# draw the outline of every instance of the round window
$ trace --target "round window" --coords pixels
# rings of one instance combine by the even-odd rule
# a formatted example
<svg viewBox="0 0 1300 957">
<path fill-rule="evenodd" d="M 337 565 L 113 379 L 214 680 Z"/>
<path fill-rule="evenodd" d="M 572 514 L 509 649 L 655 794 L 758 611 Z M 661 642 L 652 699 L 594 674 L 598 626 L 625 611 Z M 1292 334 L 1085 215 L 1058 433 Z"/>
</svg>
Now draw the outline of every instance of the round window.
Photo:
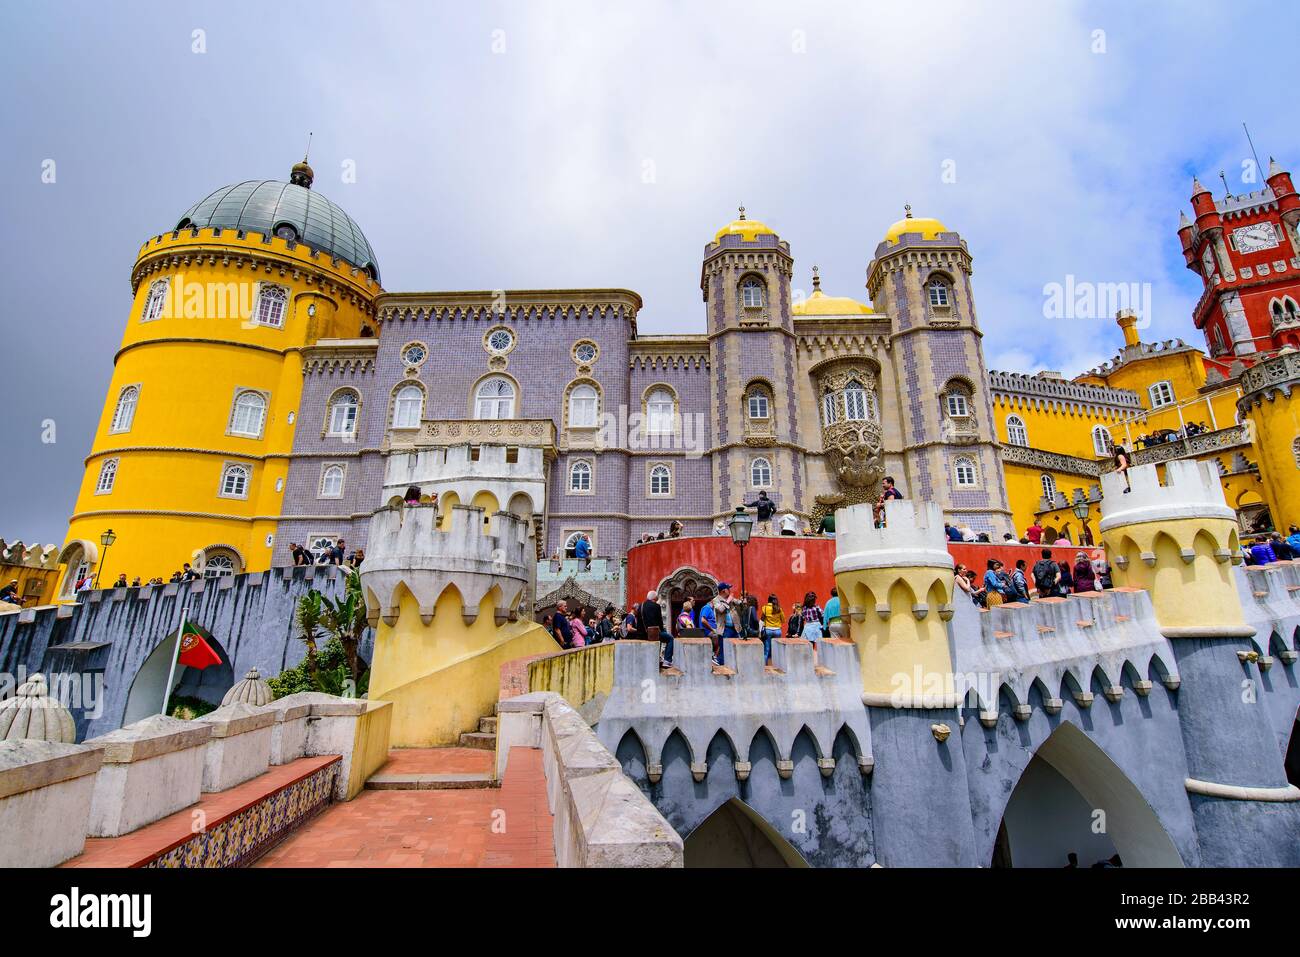
<svg viewBox="0 0 1300 957">
<path fill-rule="evenodd" d="M 414 366 L 421 364 L 427 358 L 427 353 L 424 346 L 418 343 L 414 343 L 407 346 L 403 351 L 402 356 L 404 361 L 407 365 Z"/>
<path fill-rule="evenodd" d="M 576 345 L 574 352 L 574 356 L 577 361 L 582 364 L 588 364 L 595 360 L 597 353 L 597 349 L 593 342 L 581 342 Z"/>
<path fill-rule="evenodd" d="M 509 330 L 503 329 L 497 329 L 488 336 L 487 343 L 489 351 L 499 354 L 508 351 L 514 343 L 514 336 Z"/>
</svg>

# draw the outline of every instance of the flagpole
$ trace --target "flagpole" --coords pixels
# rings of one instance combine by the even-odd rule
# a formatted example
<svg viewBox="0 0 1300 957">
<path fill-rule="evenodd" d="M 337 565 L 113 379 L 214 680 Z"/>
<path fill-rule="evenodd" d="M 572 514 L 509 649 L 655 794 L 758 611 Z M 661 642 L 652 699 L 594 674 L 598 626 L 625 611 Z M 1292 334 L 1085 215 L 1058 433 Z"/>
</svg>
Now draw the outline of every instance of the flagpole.
<svg viewBox="0 0 1300 957">
<path fill-rule="evenodd" d="M 161 713 L 166 716 L 166 708 L 171 695 L 176 667 L 182 642 L 189 596 L 188 590 L 184 601 L 181 605 L 179 624 L 176 633 L 176 641 L 171 660 L 169 672 L 165 688 Z"/>
</svg>

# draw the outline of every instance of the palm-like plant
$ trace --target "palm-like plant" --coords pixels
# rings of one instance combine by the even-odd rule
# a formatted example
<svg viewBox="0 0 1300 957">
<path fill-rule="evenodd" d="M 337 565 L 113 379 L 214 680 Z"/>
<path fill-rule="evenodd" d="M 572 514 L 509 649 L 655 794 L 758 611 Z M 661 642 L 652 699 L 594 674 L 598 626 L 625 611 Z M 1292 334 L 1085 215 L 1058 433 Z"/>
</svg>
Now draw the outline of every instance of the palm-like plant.
<svg viewBox="0 0 1300 957">
<path fill-rule="evenodd" d="M 318 672 L 317 656 L 317 641 L 326 634 L 322 630 L 323 611 L 322 604 L 322 595 L 313 589 L 299 597 L 295 610 L 295 615 L 299 633 L 298 638 L 305 643 L 308 670 L 314 686 L 317 682 Z"/>
<path fill-rule="evenodd" d="M 337 638 L 343 646 L 349 671 L 355 688 L 360 681 L 358 649 L 368 624 L 366 604 L 359 574 L 356 570 L 348 570 L 342 597 L 333 598 L 317 594 L 320 604 L 320 622 L 328 632 Z"/>
</svg>

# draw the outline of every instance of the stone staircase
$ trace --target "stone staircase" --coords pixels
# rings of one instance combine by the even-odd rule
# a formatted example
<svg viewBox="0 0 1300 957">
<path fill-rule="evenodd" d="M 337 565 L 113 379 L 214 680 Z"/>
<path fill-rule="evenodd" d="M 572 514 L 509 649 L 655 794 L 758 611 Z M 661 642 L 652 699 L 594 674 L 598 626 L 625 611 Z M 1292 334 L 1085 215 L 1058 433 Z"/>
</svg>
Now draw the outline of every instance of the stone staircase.
<svg viewBox="0 0 1300 957">
<path fill-rule="evenodd" d="M 501 785 L 494 775 L 497 719 L 494 704 L 493 714 L 479 719 L 477 731 L 461 733 L 458 747 L 397 749 L 390 751 L 389 761 L 366 781 L 365 788 L 372 790 L 437 790 L 495 788 Z"/>
<path fill-rule="evenodd" d="M 465 732 L 460 735 L 460 745 L 463 747 L 487 750 L 495 752 L 496 746 L 497 717 L 493 706 L 493 715 L 481 717 L 478 724 L 478 730 L 473 732 Z"/>
</svg>

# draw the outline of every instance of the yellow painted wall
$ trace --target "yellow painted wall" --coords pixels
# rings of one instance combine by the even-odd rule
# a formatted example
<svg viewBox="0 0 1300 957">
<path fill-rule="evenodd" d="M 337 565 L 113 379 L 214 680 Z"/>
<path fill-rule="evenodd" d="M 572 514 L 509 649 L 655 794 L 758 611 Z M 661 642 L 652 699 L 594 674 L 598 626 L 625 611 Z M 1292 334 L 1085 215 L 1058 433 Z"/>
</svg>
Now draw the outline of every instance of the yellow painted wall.
<svg viewBox="0 0 1300 957">
<path fill-rule="evenodd" d="M 1289 524 L 1300 524 L 1300 453 L 1295 445 L 1300 439 L 1300 396 L 1293 390 L 1289 397 L 1280 393 L 1252 408 L 1248 414 L 1253 427 L 1256 441 L 1254 452 L 1260 472 L 1260 490 L 1270 506 L 1275 527 L 1285 535 Z"/>
<path fill-rule="evenodd" d="M 439 598 L 430 625 L 422 624 L 417 600 L 403 588 L 396 625 L 389 626 L 380 620 L 376 634 L 369 689 L 371 697 L 393 703 L 391 742 L 393 747 L 423 747 L 455 745 L 461 733 L 476 730 L 479 717 L 490 715 L 498 696 L 501 664 L 511 660 L 555 651 L 555 641 L 540 624 L 523 620 L 496 626 L 493 614 L 498 598 L 494 591 L 484 597 L 473 625 L 463 624 L 461 595 L 451 586 Z"/>
<path fill-rule="evenodd" d="M 144 245 L 133 273 L 134 297 L 66 539 L 97 542 L 108 527 L 118 536 L 98 571 L 102 586 L 124 571 L 129 578 L 168 577 L 199 550 L 215 545 L 232 547 L 243 559 L 245 571 L 266 569 L 272 550 L 265 542 L 282 510 L 283 491 L 275 487 L 287 474 L 302 385 L 300 350 L 323 337 L 357 336 L 380 287 L 345 264 L 333 265 L 327 256 L 314 258 L 304 244 L 291 249 L 285 241 L 206 230 L 157 237 Z M 265 424 L 260 439 L 228 434 L 235 395 L 240 388 L 268 394 Z M 289 288 L 284 324 L 278 328 L 252 323 L 247 316 L 263 281 Z M 253 467 L 246 500 L 218 496 L 223 468 L 230 461 Z M 141 389 L 133 421 L 128 432 L 110 432 L 121 389 L 132 384 Z M 152 283 L 169 280 L 168 314 L 148 322 L 140 322 Z M 110 494 L 95 494 L 102 462 L 119 458 L 116 481 Z"/>
<path fill-rule="evenodd" d="M 612 690 L 614 671 L 614 642 L 604 642 L 598 644 L 553 654 L 530 663 L 528 669 L 529 692 L 550 691 L 560 694 L 575 710 L 580 710 L 584 704 L 601 696 L 607 698 Z"/>
<path fill-rule="evenodd" d="M 393 710 L 390 702 L 371 699 L 367 701 L 367 709 L 358 719 L 350 765 L 347 800 L 354 798 L 364 787 L 366 780 L 388 761 L 390 746 L 391 722 Z"/>
</svg>

